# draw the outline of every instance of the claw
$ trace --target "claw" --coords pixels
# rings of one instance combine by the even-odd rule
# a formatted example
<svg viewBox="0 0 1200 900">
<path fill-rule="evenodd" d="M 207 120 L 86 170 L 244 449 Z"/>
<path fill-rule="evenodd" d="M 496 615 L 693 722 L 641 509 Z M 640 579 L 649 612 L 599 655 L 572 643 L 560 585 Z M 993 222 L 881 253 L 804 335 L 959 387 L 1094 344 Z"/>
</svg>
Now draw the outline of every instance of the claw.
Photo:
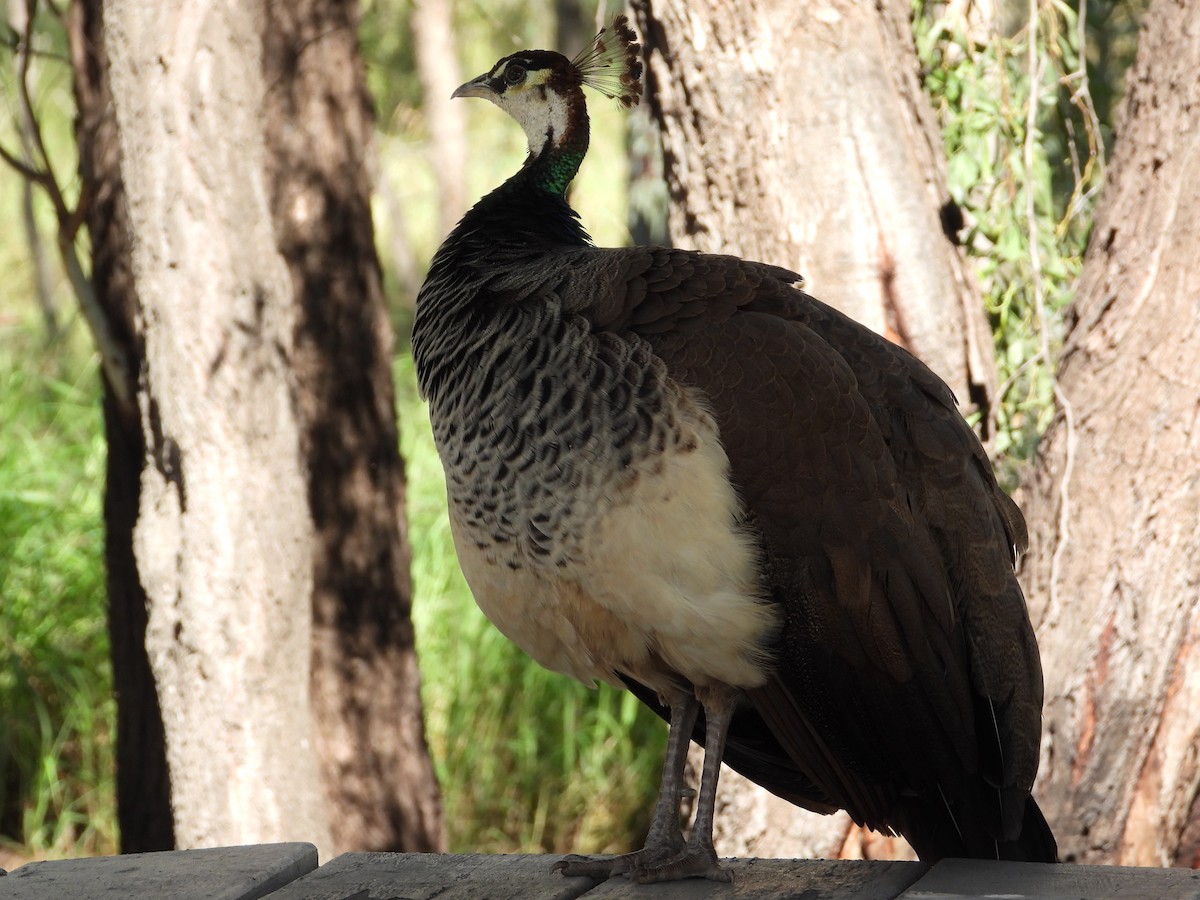
<svg viewBox="0 0 1200 900">
<path fill-rule="evenodd" d="M 657 844 L 638 851 L 610 857 L 591 857 L 574 854 L 569 855 L 557 861 L 552 867 L 551 872 L 559 872 L 568 877 L 583 876 L 603 880 L 620 875 L 631 875 L 635 872 L 656 870 L 663 865 L 682 857 L 682 847 L 678 844 L 657 845 Z"/>
<path fill-rule="evenodd" d="M 627 871 L 629 867 L 629 862 L 622 863 L 623 857 L 590 857 L 573 854 L 562 858 L 553 864 L 551 871 L 561 873 L 567 877 L 587 877 L 604 880 Z"/>
</svg>

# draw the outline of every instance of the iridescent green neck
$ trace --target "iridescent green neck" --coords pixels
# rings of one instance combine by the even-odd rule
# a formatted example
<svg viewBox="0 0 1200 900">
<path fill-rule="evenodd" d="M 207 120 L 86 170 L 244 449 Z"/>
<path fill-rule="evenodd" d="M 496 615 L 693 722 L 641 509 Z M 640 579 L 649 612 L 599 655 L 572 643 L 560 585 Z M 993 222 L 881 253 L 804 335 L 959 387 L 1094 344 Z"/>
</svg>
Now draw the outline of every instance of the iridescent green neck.
<svg viewBox="0 0 1200 900">
<path fill-rule="evenodd" d="M 531 176 L 538 187 L 559 196 L 565 196 L 568 187 L 578 171 L 587 151 L 567 153 L 554 150 L 545 153 L 532 163 Z"/>
<path fill-rule="evenodd" d="M 582 92 L 577 90 L 568 100 L 568 113 L 565 131 L 561 136 L 550 134 L 538 155 L 529 164 L 531 178 L 538 187 L 559 196 L 565 196 L 568 187 L 578 172 L 589 146 L 590 124 Z"/>
</svg>

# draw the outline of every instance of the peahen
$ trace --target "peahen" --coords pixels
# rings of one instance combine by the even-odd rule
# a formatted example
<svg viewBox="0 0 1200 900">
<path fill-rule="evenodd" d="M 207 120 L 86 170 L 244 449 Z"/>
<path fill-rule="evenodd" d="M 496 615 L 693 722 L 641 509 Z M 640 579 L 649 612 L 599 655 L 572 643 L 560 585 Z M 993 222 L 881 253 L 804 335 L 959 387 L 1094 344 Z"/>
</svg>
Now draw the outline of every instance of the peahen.
<svg viewBox="0 0 1200 900">
<path fill-rule="evenodd" d="M 631 107 L 641 96 L 638 44 L 623 16 L 574 59 L 538 49 L 511 54 L 453 94 L 490 100 L 522 124 L 530 154 L 520 170 L 471 209 L 439 248 L 417 301 L 412 350 L 446 475 L 452 529 L 463 572 L 481 609 L 498 628 L 544 666 L 592 684 L 600 680 L 628 687 L 670 722 L 666 765 L 646 847 L 616 858 L 567 857 L 555 866 L 564 873 L 658 881 L 697 875 L 727 881 L 711 843 L 715 793 L 721 760 L 790 802 L 824 813 L 844 807 L 858 823 L 903 834 L 926 862 L 949 856 L 1054 861 L 1055 840 L 1030 792 L 1038 764 L 1042 686 L 1039 653 L 1012 562 L 1027 540 L 1021 512 L 998 486 L 982 448 L 943 382 L 910 354 L 800 290 L 800 276 L 781 268 L 731 257 L 658 247 L 595 248 L 564 196 L 589 147 L 584 84 Z M 689 737 L 705 747 L 696 823 L 686 843 L 677 820 Z"/>
</svg>

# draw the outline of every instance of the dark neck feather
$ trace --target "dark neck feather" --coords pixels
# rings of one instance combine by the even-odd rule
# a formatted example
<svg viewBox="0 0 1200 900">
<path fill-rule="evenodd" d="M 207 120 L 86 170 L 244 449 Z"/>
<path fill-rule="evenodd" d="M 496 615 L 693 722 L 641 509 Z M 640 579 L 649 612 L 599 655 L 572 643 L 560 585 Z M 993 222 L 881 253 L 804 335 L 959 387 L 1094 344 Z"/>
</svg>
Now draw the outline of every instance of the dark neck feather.
<svg viewBox="0 0 1200 900">
<path fill-rule="evenodd" d="M 535 248 L 531 245 L 547 243 L 581 246 L 592 243 L 576 214 L 562 194 L 546 188 L 543 183 L 546 176 L 536 161 L 524 167 L 482 199 L 467 213 L 444 243 L 442 250 L 456 248 L 460 251 L 473 247 L 490 255 L 510 251 L 521 255 Z"/>
<path fill-rule="evenodd" d="M 568 127 L 562 136 L 548 135 L 540 151 L 528 158 L 522 168 L 473 207 L 446 240 L 443 249 L 469 244 L 495 251 L 506 248 L 519 251 L 533 240 L 572 245 L 589 245 L 591 241 L 574 210 L 570 208 L 565 198 L 566 190 L 579 168 L 588 149 L 589 121 L 582 92 L 576 88 L 569 96 Z"/>
</svg>

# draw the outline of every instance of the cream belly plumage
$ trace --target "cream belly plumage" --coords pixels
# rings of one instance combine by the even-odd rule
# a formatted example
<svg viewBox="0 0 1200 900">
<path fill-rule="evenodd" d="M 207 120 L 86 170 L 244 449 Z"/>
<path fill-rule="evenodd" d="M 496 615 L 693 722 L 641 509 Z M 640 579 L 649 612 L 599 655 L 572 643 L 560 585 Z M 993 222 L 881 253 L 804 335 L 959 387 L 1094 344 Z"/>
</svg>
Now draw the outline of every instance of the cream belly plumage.
<svg viewBox="0 0 1200 900">
<path fill-rule="evenodd" d="M 741 528 L 738 501 L 728 479 L 729 464 L 709 417 L 692 425 L 693 438 L 664 456 L 639 462 L 619 491 L 590 498 L 580 558 L 564 566 L 548 558 L 525 552 L 515 542 L 488 542 L 488 522 L 450 515 L 460 564 L 480 608 L 501 631 L 545 667 L 591 684 L 601 680 L 620 686 L 619 674 L 630 676 L 663 695 L 682 678 L 692 685 L 723 684 L 753 688 L 764 680 L 764 647 L 775 624 L 773 612 L 758 596 L 755 551 Z"/>
</svg>

